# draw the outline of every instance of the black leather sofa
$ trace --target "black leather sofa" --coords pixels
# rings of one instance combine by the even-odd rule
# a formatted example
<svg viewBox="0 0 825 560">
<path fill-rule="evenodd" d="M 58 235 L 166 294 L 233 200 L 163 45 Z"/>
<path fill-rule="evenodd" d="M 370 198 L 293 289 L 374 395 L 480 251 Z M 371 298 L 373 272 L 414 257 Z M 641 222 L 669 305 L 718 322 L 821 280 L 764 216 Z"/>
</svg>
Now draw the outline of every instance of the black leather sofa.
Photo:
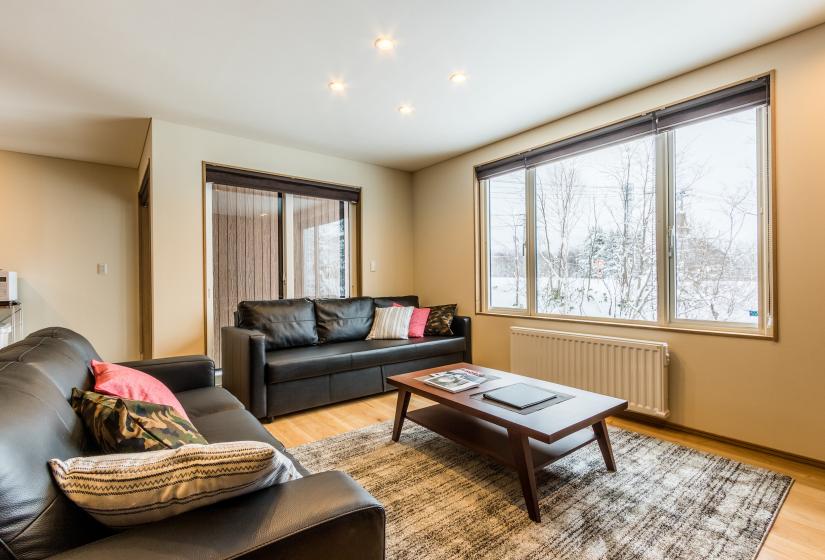
<svg viewBox="0 0 825 560">
<path fill-rule="evenodd" d="M 25 339 L 0 351 L 0 556 L 2 560 L 147 558 L 212 560 L 230 558 L 259 559 L 384 559 L 385 515 L 382 506 L 346 474 L 339 472 L 309 473 L 296 462 L 303 478 L 115 534 L 68 500 L 53 483 L 46 461 L 55 457 L 64 459 L 94 453 L 80 420 L 68 403 L 72 387 L 88 388 L 93 384 L 87 363 L 100 357 L 85 338 L 65 328 L 49 328 L 34 333 Z M 250 440 L 267 442 L 283 450 L 283 446 L 227 391 L 214 386 L 214 364 L 201 355 L 127 363 L 162 380 L 176 395 L 200 432 L 211 442 Z"/>
<path fill-rule="evenodd" d="M 222 328 L 223 386 L 231 392 L 258 418 L 270 421 L 273 417 L 310 408 L 393 390 L 386 380 L 388 376 L 459 362 L 472 362 L 470 317 L 455 316 L 451 326 L 454 336 L 428 336 L 406 340 L 365 340 L 372 325 L 375 307 L 389 307 L 394 303 L 419 307 L 418 296 L 379 297 L 363 297 L 336 299 L 299 299 L 241 302 L 235 315 L 235 326 Z"/>
</svg>

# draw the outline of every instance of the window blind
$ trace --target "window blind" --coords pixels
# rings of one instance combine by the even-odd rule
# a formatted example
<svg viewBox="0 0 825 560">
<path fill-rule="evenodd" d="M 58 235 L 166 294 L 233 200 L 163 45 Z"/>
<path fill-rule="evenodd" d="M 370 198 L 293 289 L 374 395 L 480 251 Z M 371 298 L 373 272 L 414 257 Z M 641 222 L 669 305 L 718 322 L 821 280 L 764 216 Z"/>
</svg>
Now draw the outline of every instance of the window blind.
<svg viewBox="0 0 825 560">
<path fill-rule="evenodd" d="M 687 124 L 752 107 L 770 104 L 770 85 L 768 75 L 747 82 L 683 102 L 662 108 L 652 112 L 547 145 L 529 150 L 488 163 L 476 166 L 475 170 L 478 180 L 485 179 L 519 169 L 532 167 L 578 153 L 625 141 L 648 134 L 663 132 Z"/>
<path fill-rule="evenodd" d="M 225 167 L 211 164 L 206 164 L 206 181 L 219 184 L 224 184 L 318 198 L 330 199 L 356 203 L 360 201 L 360 189 L 358 188 L 304 179 Z"/>
</svg>

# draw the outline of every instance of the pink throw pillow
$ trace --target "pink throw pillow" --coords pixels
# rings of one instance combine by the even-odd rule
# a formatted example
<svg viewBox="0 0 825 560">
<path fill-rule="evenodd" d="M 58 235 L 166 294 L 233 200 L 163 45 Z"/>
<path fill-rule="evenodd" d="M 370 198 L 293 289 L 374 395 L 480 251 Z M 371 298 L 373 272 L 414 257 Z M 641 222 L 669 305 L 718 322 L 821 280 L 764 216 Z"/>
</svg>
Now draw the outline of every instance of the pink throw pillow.
<svg viewBox="0 0 825 560">
<path fill-rule="evenodd" d="M 162 382 L 148 374 L 128 367 L 110 363 L 91 360 L 91 367 L 95 377 L 95 384 L 94 391 L 101 394 L 132 400 L 141 401 L 170 406 L 189 421 L 189 418 L 181 404 L 171 391 Z"/>
<path fill-rule="evenodd" d="M 411 319 L 408 335 L 411 338 L 420 338 L 424 336 L 424 332 L 430 311 L 430 308 L 414 308 Z M 404 307 L 397 303 L 393 303 L 393 307 Z"/>
</svg>

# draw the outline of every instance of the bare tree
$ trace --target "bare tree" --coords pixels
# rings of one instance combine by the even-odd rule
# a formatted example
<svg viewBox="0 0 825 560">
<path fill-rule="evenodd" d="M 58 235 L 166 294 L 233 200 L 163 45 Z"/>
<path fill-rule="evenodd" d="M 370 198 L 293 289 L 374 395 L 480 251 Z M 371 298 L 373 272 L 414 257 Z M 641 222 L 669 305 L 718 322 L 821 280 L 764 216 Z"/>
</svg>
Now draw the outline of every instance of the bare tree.
<svg viewBox="0 0 825 560">
<path fill-rule="evenodd" d="M 545 285 L 540 291 L 546 309 L 564 311 L 569 304 L 570 290 L 569 264 L 570 234 L 578 218 L 578 209 L 581 197 L 575 160 L 567 160 L 551 166 L 544 172 L 536 172 L 536 203 L 538 215 L 538 229 L 542 236 L 538 251 L 540 275 L 545 281 Z M 552 250 L 554 240 L 558 249 Z"/>
</svg>

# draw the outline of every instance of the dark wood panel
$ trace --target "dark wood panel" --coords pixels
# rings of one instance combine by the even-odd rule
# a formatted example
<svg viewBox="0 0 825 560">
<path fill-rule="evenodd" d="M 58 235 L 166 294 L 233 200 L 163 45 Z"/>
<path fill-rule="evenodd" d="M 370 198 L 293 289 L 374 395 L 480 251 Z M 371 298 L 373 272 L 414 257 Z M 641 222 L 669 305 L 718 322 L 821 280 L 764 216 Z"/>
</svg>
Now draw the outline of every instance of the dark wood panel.
<svg viewBox="0 0 825 560">
<path fill-rule="evenodd" d="M 244 300 L 279 299 L 278 230 L 277 193 L 224 185 L 212 185 L 212 230 L 213 332 L 212 357 L 220 367 L 221 362 L 220 341 L 220 327 L 234 324 L 234 313 L 239 302 Z"/>
</svg>

